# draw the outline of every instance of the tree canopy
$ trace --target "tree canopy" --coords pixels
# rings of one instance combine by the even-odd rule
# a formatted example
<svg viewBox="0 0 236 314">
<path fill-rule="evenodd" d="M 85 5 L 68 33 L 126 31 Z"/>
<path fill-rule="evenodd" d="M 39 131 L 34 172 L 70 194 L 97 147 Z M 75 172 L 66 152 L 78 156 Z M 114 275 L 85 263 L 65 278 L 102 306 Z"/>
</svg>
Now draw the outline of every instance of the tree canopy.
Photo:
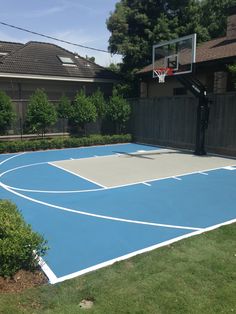
<svg viewBox="0 0 236 314">
<path fill-rule="evenodd" d="M 123 57 L 123 63 L 121 66 L 121 72 L 126 74 L 126 78 L 133 78 L 133 74 L 139 69 L 151 63 L 152 61 L 152 46 L 164 40 L 168 40 L 193 33 L 197 33 L 198 43 L 213 38 L 222 36 L 226 31 L 226 8 L 231 5 L 236 4 L 236 0 L 158 0 L 121 0 L 117 3 L 114 11 L 107 20 L 107 27 L 111 34 L 109 41 L 109 50 L 113 53 L 120 53 Z"/>
</svg>

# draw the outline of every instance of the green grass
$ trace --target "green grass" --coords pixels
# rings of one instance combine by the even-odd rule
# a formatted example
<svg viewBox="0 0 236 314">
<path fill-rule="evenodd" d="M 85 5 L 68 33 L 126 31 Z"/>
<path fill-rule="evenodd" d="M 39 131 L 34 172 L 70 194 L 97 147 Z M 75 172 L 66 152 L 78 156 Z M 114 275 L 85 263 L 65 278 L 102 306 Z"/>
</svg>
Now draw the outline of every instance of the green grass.
<svg viewBox="0 0 236 314">
<path fill-rule="evenodd" d="M 176 243 L 113 265 L 89 274 L 52 286 L 48 285 L 37 288 L 27 290 L 19 294 L 0 294 L 0 313 L 66 313 L 70 314 L 77 313 L 93 313 L 110 314 L 133 313 L 137 314 L 180 313 L 236 313 L 236 224 L 232 224 L 202 235 L 187 239 Z M 82 299 L 94 299 L 94 305 L 92 309 L 80 309 L 79 304 Z"/>
</svg>

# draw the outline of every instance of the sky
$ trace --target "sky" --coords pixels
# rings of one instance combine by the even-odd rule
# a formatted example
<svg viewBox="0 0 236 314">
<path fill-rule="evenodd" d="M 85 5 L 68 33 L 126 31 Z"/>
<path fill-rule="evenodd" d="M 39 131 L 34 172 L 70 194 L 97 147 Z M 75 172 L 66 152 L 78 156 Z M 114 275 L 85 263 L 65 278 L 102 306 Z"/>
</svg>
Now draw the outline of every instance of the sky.
<svg viewBox="0 0 236 314">
<path fill-rule="evenodd" d="M 106 50 L 108 49 L 108 42 L 110 34 L 106 27 L 106 20 L 114 10 L 118 0 L 45 0 L 41 1 L 29 0 L 0 0 L 0 22 L 6 23 L 57 38 L 79 44 Z M 5 41 L 25 43 L 29 41 L 37 41 L 54 43 L 71 51 L 76 52 L 83 57 L 87 56 L 91 57 L 95 57 L 95 62 L 103 66 L 109 66 L 110 63 L 117 63 L 121 61 L 121 57 L 117 55 L 111 57 L 111 54 L 99 52 L 73 46 L 35 35 L 11 28 L 0 24 L 0 41 Z"/>
</svg>

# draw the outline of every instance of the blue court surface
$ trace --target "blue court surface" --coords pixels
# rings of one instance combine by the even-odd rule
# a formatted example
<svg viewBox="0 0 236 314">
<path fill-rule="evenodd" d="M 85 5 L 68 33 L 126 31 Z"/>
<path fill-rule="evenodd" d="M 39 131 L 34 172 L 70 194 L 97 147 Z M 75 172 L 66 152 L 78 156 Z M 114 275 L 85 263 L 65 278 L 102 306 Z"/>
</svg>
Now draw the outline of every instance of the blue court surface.
<svg viewBox="0 0 236 314">
<path fill-rule="evenodd" d="M 212 167 L 203 171 L 195 171 L 172 177 L 168 176 L 161 178 L 108 187 L 96 180 L 88 179 L 84 176 L 72 172 L 53 165 L 54 162 L 85 159 L 92 161 L 103 157 L 127 155 L 138 152 L 144 152 L 148 155 L 161 150 L 156 147 L 134 144 L 119 144 L 113 145 L 11 154 L 0 154 L 0 165 L 1 169 L 0 180 L 0 199 L 9 199 L 16 203 L 28 223 L 32 225 L 33 229 L 41 234 L 47 239 L 50 249 L 41 264 L 51 283 L 56 283 L 100 268 L 130 257 L 218 227 L 225 224 L 236 222 L 236 160 L 227 161 L 226 166 Z M 106 171 L 106 158 L 103 169 L 98 169 L 101 173 Z"/>
</svg>

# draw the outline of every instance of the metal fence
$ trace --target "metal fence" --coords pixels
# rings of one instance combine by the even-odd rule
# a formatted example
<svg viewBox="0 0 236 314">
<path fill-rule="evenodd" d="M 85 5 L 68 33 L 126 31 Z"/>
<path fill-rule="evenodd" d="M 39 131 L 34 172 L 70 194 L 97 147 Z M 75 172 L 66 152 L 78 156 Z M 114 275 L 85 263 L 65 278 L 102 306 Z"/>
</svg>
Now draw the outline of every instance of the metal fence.
<svg viewBox="0 0 236 314">
<path fill-rule="evenodd" d="M 165 146 L 194 149 L 195 145 L 196 123 L 196 115 L 198 102 L 196 98 L 187 96 L 179 96 L 175 97 L 170 97 L 146 99 L 131 99 L 130 101 L 132 108 L 132 115 L 130 123 L 130 130 L 137 142 L 153 144 L 157 144 Z M 210 95 L 212 102 L 210 106 L 210 115 L 209 126 L 206 135 L 206 147 L 209 152 L 231 155 L 236 156 L 236 93 L 226 93 L 228 94 Z"/>
</svg>

